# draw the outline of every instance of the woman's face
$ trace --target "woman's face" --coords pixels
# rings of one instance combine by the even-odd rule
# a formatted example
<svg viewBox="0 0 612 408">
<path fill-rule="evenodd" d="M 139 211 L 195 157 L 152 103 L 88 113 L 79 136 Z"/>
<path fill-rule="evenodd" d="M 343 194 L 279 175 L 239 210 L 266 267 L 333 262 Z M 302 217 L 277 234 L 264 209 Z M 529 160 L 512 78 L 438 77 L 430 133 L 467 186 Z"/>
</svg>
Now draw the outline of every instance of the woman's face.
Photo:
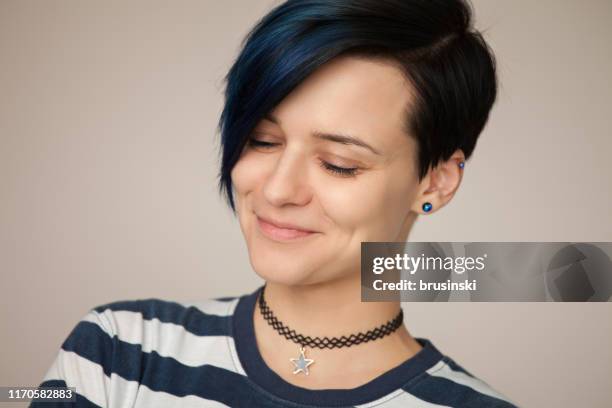
<svg viewBox="0 0 612 408">
<path fill-rule="evenodd" d="M 390 63 L 349 57 L 338 57 L 322 67 L 306 79 L 258 124 L 251 135 L 254 144 L 248 143 L 231 173 L 239 222 L 247 244 L 252 267 L 264 280 L 291 285 L 320 283 L 359 273 L 361 241 L 404 241 L 416 213 L 412 212 L 417 195 L 416 142 L 404 132 L 404 122 L 412 100 L 411 87 L 399 69 Z M 284 239 L 280 236 L 291 236 L 293 231 L 271 230 L 259 222 L 258 217 L 316 232 L 298 238 Z M 324 134 L 347 136 L 358 139 L 370 148 L 351 143 L 342 143 Z M 337 173 L 337 167 L 357 170 L 341 170 Z"/>
</svg>

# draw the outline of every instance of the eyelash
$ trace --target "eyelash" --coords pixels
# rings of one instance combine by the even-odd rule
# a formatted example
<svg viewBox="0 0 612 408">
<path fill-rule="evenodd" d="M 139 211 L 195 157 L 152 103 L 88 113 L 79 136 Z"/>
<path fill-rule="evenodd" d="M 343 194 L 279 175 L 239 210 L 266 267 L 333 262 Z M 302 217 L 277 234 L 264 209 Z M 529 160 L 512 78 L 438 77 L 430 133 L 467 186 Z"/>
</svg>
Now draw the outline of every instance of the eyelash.
<svg viewBox="0 0 612 408">
<path fill-rule="evenodd" d="M 353 177 L 356 175 L 358 168 L 346 168 L 333 165 L 325 161 L 320 160 L 320 166 L 326 170 L 334 174 L 338 175 L 342 177 Z M 275 143 L 265 142 L 257 140 L 251 138 L 247 141 L 249 145 L 254 147 L 269 148 L 278 145 Z"/>
</svg>

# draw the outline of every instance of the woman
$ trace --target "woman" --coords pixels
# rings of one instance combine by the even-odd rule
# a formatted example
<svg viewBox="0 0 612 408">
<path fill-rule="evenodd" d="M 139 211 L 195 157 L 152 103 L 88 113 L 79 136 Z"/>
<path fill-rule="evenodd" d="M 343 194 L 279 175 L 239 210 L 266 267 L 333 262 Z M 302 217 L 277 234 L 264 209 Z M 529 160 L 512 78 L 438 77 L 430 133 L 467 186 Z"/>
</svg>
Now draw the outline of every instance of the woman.
<svg viewBox="0 0 612 408">
<path fill-rule="evenodd" d="M 496 97 L 496 77 L 493 56 L 479 33 L 471 28 L 471 11 L 463 1 L 291 0 L 276 7 L 254 27 L 227 76 L 226 100 L 220 123 L 222 155 L 219 188 L 238 217 L 254 271 L 267 282 L 247 295 L 188 304 L 153 299 L 116 302 L 93 308 L 71 333 L 41 386 L 75 386 L 77 406 L 196 407 L 220 406 L 273 407 L 375 406 L 380 407 L 514 407 L 512 403 L 443 354 L 427 339 L 413 337 L 404 325 L 399 302 L 360 302 L 360 248 L 363 241 L 406 241 L 417 216 L 437 211 L 450 201 L 460 185 L 465 160 L 470 157 Z"/>
</svg>

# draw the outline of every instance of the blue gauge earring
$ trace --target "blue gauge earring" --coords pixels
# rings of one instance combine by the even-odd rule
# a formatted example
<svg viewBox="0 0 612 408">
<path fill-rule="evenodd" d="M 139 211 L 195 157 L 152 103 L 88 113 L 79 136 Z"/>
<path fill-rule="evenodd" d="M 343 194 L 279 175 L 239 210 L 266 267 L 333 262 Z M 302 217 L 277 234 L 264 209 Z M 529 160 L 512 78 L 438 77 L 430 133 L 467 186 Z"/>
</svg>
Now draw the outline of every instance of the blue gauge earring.
<svg viewBox="0 0 612 408">
<path fill-rule="evenodd" d="M 425 202 L 422 207 L 422 209 L 426 212 L 427 212 L 431 211 L 432 207 L 432 204 L 428 202 Z"/>
<path fill-rule="evenodd" d="M 462 160 L 461 162 L 459 162 L 458 166 L 462 169 L 464 168 L 465 164 Z"/>
</svg>

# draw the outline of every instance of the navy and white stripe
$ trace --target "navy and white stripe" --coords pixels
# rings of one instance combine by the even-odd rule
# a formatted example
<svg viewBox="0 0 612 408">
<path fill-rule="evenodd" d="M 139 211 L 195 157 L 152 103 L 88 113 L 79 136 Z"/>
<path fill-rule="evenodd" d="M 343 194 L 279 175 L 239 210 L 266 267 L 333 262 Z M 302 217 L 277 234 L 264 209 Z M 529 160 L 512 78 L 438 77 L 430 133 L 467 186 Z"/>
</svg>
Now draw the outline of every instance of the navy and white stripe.
<svg viewBox="0 0 612 408">
<path fill-rule="evenodd" d="M 423 348 L 417 355 L 365 385 L 349 390 L 307 390 L 285 382 L 268 367 L 255 347 L 252 315 L 260 288 L 251 293 L 240 297 L 211 299 L 192 303 L 173 302 L 157 299 L 147 299 L 115 302 L 93 308 L 77 324 L 64 342 L 40 386 L 63 386 L 76 387 L 77 403 L 32 403 L 30 407 L 189 407 L 193 408 L 212 407 L 370 407 L 388 408 L 411 407 L 516 407 L 503 396 L 440 353 L 428 339 L 417 338 Z"/>
</svg>

